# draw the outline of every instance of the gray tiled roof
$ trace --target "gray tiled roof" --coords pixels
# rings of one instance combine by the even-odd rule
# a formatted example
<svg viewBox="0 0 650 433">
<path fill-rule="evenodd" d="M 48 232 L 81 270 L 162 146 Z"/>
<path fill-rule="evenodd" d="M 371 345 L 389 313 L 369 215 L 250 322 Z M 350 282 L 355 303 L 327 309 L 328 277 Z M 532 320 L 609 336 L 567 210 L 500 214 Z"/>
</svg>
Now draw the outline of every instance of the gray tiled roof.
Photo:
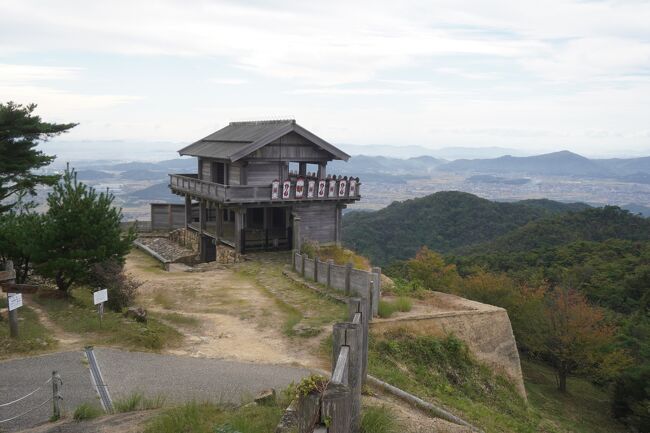
<svg viewBox="0 0 650 433">
<path fill-rule="evenodd" d="M 333 155 L 333 159 L 349 160 L 349 155 L 303 128 L 293 120 L 276 120 L 274 121 L 262 121 L 232 122 L 227 126 L 180 150 L 178 154 L 183 155 L 231 160 L 235 161 L 291 132 L 296 132 Z"/>
</svg>

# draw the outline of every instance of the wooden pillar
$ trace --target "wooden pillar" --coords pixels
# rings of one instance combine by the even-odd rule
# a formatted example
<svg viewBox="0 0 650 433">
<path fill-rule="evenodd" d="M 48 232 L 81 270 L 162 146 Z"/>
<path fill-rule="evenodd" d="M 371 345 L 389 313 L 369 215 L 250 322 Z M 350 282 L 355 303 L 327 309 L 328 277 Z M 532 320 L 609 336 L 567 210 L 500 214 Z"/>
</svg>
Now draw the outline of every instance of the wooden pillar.
<svg viewBox="0 0 650 433">
<path fill-rule="evenodd" d="M 325 179 L 327 174 L 326 169 L 327 162 L 323 162 L 318 164 L 318 171 L 317 175 L 319 180 L 323 180 Z"/>
<path fill-rule="evenodd" d="M 335 243 L 340 246 L 342 237 L 341 235 L 342 215 L 342 211 L 343 207 L 339 205 L 337 205 L 335 209 Z"/>
<path fill-rule="evenodd" d="M 242 245 L 242 240 L 243 239 L 242 233 L 245 228 L 245 208 L 239 208 L 235 210 L 235 246 L 236 252 L 241 253 L 245 250 L 245 245 Z"/>
<path fill-rule="evenodd" d="M 293 249 L 297 250 L 300 254 L 301 250 L 301 246 L 302 242 L 301 235 L 301 218 L 298 216 L 294 215 L 293 222 L 293 243 L 294 241 Z"/>
<path fill-rule="evenodd" d="M 199 203 L 199 231 L 202 236 L 205 231 L 206 225 L 206 201 L 202 199 L 201 199 Z"/>
<path fill-rule="evenodd" d="M 223 216 L 222 208 L 219 204 L 215 204 L 215 237 L 217 245 L 219 244 L 219 241 L 222 236 Z"/>
<path fill-rule="evenodd" d="M 307 169 L 306 171 L 307 165 L 307 163 L 305 162 L 300 162 L 299 165 L 299 175 L 304 177 L 306 175 Z"/>
<path fill-rule="evenodd" d="M 192 207 L 191 196 L 187 195 L 185 197 L 185 227 L 188 228 L 192 221 Z"/>
</svg>

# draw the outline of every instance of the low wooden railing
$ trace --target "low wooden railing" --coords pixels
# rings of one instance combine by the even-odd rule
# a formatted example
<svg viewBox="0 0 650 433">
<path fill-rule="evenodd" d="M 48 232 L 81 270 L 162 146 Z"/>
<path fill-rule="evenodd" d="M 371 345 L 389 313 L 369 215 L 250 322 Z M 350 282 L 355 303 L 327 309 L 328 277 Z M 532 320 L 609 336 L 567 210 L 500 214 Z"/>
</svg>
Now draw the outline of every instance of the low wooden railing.
<svg viewBox="0 0 650 433">
<path fill-rule="evenodd" d="M 309 193 L 309 179 L 304 182 L 302 196 L 296 194 L 297 180 L 293 179 L 289 181 L 288 193 L 283 194 L 284 182 L 279 182 L 278 188 L 274 191 L 273 184 L 263 185 L 224 185 L 198 179 L 198 174 L 170 174 L 169 187 L 178 192 L 190 194 L 194 196 L 224 202 L 262 202 L 266 201 L 281 202 L 289 201 L 293 202 L 302 201 L 333 201 L 338 200 L 351 201 L 360 199 L 360 183 L 355 180 L 354 186 L 350 188 L 350 179 L 327 179 L 324 193 L 319 196 L 318 191 L 319 181 L 314 179 L 315 187 L 312 194 Z M 332 188 L 329 187 L 332 182 Z"/>
<path fill-rule="evenodd" d="M 358 433 L 361 421 L 361 390 L 367 374 L 368 348 L 368 331 L 370 316 L 370 306 L 368 297 L 348 299 L 349 321 L 335 324 L 333 330 L 332 373 L 326 388 L 322 393 L 315 391 L 298 399 L 291 404 L 275 433 L 286 433 L 290 432 L 309 433 L 324 431 L 331 433 Z"/>
</svg>

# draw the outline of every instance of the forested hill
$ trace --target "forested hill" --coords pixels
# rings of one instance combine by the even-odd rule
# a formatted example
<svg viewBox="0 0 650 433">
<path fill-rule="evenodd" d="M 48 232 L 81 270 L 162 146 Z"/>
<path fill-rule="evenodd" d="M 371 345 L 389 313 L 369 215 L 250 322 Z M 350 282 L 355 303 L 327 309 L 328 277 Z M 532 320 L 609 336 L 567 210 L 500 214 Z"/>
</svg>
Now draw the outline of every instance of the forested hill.
<svg viewBox="0 0 650 433">
<path fill-rule="evenodd" d="M 607 206 L 602 208 L 594 208 L 586 209 L 580 212 L 573 212 L 533 221 L 506 234 L 486 243 L 473 246 L 457 252 L 468 254 L 476 253 L 505 254 L 516 252 L 529 252 L 535 250 L 550 248 L 579 241 L 592 242 L 600 242 L 610 239 L 616 239 L 632 241 L 650 241 L 650 219 L 638 216 L 614 206 Z"/>
<path fill-rule="evenodd" d="M 358 252 L 369 257 L 374 264 L 385 265 L 395 260 L 412 258 L 420 247 L 425 245 L 434 250 L 441 252 L 448 252 L 454 249 L 493 240 L 532 221 L 565 212 L 585 210 L 589 206 L 579 203 L 565 204 L 548 200 L 528 200 L 510 203 L 496 202 L 480 198 L 471 194 L 454 191 L 436 193 L 425 197 L 394 203 L 384 209 L 373 212 L 351 212 L 343 218 L 343 238 L 346 245 Z"/>
</svg>

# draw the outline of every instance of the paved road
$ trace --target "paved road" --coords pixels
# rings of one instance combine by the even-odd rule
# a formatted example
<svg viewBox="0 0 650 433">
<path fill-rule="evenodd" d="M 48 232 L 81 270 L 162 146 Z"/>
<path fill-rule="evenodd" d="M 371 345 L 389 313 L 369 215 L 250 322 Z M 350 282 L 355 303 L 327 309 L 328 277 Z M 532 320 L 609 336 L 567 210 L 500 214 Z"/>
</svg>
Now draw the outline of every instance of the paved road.
<svg viewBox="0 0 650 433">
<path fill-rule="evenodd" d="M 140 391 L 151 397 L 158 395 L 165 396 L 167 402 L 173 403 L 187 401 L 191 399 L 238 403 L 252 396 L 262 389 L 272 387 L 279 389 L 309 374 L 308 370 L 290 366 L 266 365 L 218 360 L 124 351 L 97 348 L 95 354 L 105 380 L 114 401 L 135 391 Z M 98 404 L 97 395 L 91 384 L 90 373 L 85 363 L 85 355 L 81 352 L 66 352 L 37 357 L 0 362 L 0 404 L 17 398 L 31 391 L 47 379 L 53 370 L 59 370 L 64 382 L 63 395 L 69 414 L 82 402 L 93 402 Z M 14 431 L 33 426 L 48 419 L 51 414 L 51 406 L 47 403 L 44 407 L 16 421 L 0 425 L 0 429 Z M 32 407 L 51 396 L 51 384 L 25 402 L 20 402 L 22 410 Z M 21 412 L 15 407 L 6 408 L 0 407 L 0 419 L 5 419 Z"/>
</svg>

